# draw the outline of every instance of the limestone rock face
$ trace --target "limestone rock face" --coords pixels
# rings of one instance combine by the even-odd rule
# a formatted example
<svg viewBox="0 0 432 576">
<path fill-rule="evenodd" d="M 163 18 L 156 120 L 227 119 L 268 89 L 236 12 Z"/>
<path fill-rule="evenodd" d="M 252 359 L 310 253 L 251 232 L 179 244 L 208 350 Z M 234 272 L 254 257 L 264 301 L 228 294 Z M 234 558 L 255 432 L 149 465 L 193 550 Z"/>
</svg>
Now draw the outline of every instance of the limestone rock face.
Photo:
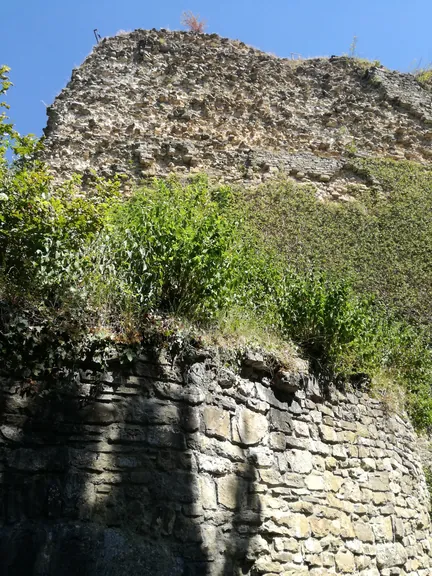
<svg viewBox="0 0 432 576">
<path fill-rule="evenodd" d="M 102 40 L 79 68 L 74 70 L 70 82 L 48 109 L 45 157 L 59 180 L 76 171 L 84 174 L 93 169 L 103 175 L 122 173 L 137 179 L 176 172 L 183 175 L 202 170 L 224 181 L 256 184 L 282 173 L 302 182 L 313 182 L 319 195 L 346 199 L 351 186 L 372 185 L 353 169 L 346 152 L 411 159 L 429 163 L 432 158 L 432 94 L 421 87 L 412 75 L 389 71 L 345 57 L 292 61 L 261 52 L 242 43 L 217 36 L 152 30 L 138 30 Z"/>
<path fill-rule="evenodd" d="M 150 576 L 225 576 L 239 574 L 250 576 L 299 575 L 326 576 L 429 576 L 432 572 L 432 538 L 428 495 L 419 452 L 418 439 L 404 418 L 389 415 L 387 408 L 358 390 L 343 393 L 330 387 L 324 398 L 306 375 L 297 378 L 300 389 L 280 399 L 264 365 L 249 381 L 242 365 L 227 387 L 226 369 L 216 356 L 188 365 L 150 349 L 147 358 L 122 374 L 110 374 L 98 397 L 82 403 L 88 372 L 82 371 L 83 382 L 51 399 L 20 396 L 20 388 L 0 379 L 0 574 L 7 576 L 120 576 L 124 574 Z"/>
</svg>

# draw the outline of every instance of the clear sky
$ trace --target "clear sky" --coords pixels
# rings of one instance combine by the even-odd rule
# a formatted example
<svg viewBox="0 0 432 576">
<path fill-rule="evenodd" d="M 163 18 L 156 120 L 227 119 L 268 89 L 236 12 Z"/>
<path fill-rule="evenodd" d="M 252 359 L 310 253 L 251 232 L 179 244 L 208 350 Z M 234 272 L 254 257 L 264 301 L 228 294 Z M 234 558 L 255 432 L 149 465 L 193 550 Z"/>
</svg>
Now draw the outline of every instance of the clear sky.
<svg viewBox="0 0 432 576">
<path fill-rule="evenodd" d="M 432 0 L 168 0 L 0 0 L 0 26 L 1 30 L 0 63 L 12 67 L 11 78 L 15 85 L 7 98 L 12 106 L 11 115 L 19 131 L 40 134 L 46 122 L 45 106 L 50 104 L 69 79 L 73 67 L 79 65 L 90 51 L 94 42 L 93 29 L 97 28 L 102 36 L 110 36 L 121 30 L 132 30 L 138 28 L 158 28 L 181 29 L 180 20 L 183 11 L 190 10 L 201 15 L 208 23 L 208 31 L 240 40 L 261 49 L 287 58 L 293 52 L 306 56 L 326 56 L 348 53 L 353 37 L 358 36 L 357 51 L 359 56 L 374 60 L 378 59 L 387 67 L 407 71 L 426 66 L 432 62 L 432 45 L 430 27 L 432 20 Z"/>
</svg>

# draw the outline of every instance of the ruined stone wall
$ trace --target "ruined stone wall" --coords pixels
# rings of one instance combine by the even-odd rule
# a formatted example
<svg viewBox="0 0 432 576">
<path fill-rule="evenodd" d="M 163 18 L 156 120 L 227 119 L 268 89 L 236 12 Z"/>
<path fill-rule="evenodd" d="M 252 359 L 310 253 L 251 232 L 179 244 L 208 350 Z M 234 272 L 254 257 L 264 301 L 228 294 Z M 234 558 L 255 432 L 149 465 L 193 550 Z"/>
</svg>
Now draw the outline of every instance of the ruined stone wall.
<svg viewBox="0 0 432 576">
<path fill-rule="evenodd" d="M 109 375 L 97 399 L 88 400 L 91 373 L 81 371 L 81 382 L 51 398 L 21 396 L 19 384 L 2 381 L 0 400 L 0 572 L 1 576 L 111 576 L 127 574 L 137 576 L 326 575 L 388 576 L 393 575 L 430 576 L 432 561 L 428 496 L 414 433 L 409 424 L 360 391 L 342 392 L 329 387 L 325 391 L 314 377 L 283 373 L 274 374 L 259 355 L 246 356 L 237 374 L 222 365 L 213 352 L 199 350 L 180 362 L 151 351 L 128 373 Z"/>
<path fill-rule="evenodd" d="M 123 173 L 138 178 L 205 171 L 224 181 L 257 184 L 282 172 L 301 182 L 313 182 L 319 195 L 339 198 L 349 193 L 350 185 L 370 185 L 352 170 L 347 152 L 430 162 L 432 157 L 432 94 L 421 87 L 412 75 L 393 72 L 345 57 L 296 61 L 279 58 L 217 35 L 201 35 L 179 32 L 139 30 L 107 39 L 97 45 L 82 65 L 73 71 L 71 80 L 49 109 L 45 157 L 58 177 L 65 177 L 76 171 L 83 173 L 93 169 L 104 175 Z"/>
</svg>

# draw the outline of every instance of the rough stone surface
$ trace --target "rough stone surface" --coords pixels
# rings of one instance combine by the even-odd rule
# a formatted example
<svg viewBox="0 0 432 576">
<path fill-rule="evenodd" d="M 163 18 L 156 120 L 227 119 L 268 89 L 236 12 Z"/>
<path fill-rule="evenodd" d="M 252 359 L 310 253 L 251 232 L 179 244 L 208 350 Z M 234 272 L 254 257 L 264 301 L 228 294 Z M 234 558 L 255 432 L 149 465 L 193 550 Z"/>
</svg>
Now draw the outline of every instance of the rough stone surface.
<svg viewBox="0 0 432 576">
<path fill-rule="evenodd" d="M 304 387 L 298 398 L 277 399 L 268 377 L 249 380 L 234 374 L 231 386 L 226 386 L 226 374 L 213 358 L 189 366 L 177 366 L 162 357 L 153 363 L 141 361 L 130 374 L 112 375 L 97 398 L 85 402 L 86 372 L 80 385 L 52 399 L 21 396 L 19 385 L 0 381 L 0 574 L 7 576 L 119 576 L 123 574 L 173 576 L 284 575 L 429 576 L 432 572 L 432 548 L 428 494 L 421 465 L 417 438 L 407 421 L 390 415 L 384 406 L 357 390 L 344 394 L 331 388 L 323 399 L 303 376 Z M 251 399 L 260 399 L 259 412 L 249 408 Z M 301 411 L 290 411 L 295 401 Z"/>
<path fill-rule="evenodd" d="M 390 71 L 346 57 L 299 60 L 282 59 L 247 46 L 243 43 L 217 36 L 152 30 L 138 30 L 102 40 L 80 67 L 76 68 L 68 85 L 49 108 L 45 157 L 60 180 L 75 171 L 85 174 L 94 169 L 101 175 L 125 174 L 140 179 L 176 172 L 182 175 L 203 171 L 229 182 L 240 182 L 253 185 L 273 178 L 281 173 L 301 182 L 313 183 L 319 196 L 348 201 L 355 188 L 373 185 L 353 168 L 347 152 L 431 162 L 432 156 L 432 94 L 422 88 L 412 75 Z"/>
<path fill-rule="evenodd" d="M 235 416 L 233 420 L 233 438 L 236 442 L 248 445 L 258 444 L 266 436 L 268 429 L 268 423 L 267 418 L 263 415 L 244 408 L 239 411 Z"/>
</svg>

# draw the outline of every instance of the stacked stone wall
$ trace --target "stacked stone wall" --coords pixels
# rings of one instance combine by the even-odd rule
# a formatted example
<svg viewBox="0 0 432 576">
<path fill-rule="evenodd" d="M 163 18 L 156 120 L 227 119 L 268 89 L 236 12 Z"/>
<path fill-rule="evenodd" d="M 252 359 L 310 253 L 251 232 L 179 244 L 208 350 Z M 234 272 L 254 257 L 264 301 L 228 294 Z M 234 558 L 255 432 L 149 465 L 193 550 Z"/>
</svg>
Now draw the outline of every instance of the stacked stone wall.
<svg viewBox="0 0 432 576">
<path fill-rule="evenodd" d="M 431 539 L 428 494 L 420 460 L 417 439 L 409 423 L 361 391 L 341 392 L 329 386 L 324 390 L 316 378 L 302 374 L 273 373 L 260 355 L 247 355 L 237 374 L 223 365 L 213 353 L 200 350 L 181 363 L 151 351 L 128 372 L 108 374 L 97 399 L 89 399 L 91 372 L 81 371 L 81 382 L 51 398 L 22 395 L 21 385 L 3 381 L 0 398 L 0 574 L 7 576 L 120 575 L 206 575 L 315 576 L 352 574 L 362 576 L 429 576 L 432 571 Z"/>
</svg>

